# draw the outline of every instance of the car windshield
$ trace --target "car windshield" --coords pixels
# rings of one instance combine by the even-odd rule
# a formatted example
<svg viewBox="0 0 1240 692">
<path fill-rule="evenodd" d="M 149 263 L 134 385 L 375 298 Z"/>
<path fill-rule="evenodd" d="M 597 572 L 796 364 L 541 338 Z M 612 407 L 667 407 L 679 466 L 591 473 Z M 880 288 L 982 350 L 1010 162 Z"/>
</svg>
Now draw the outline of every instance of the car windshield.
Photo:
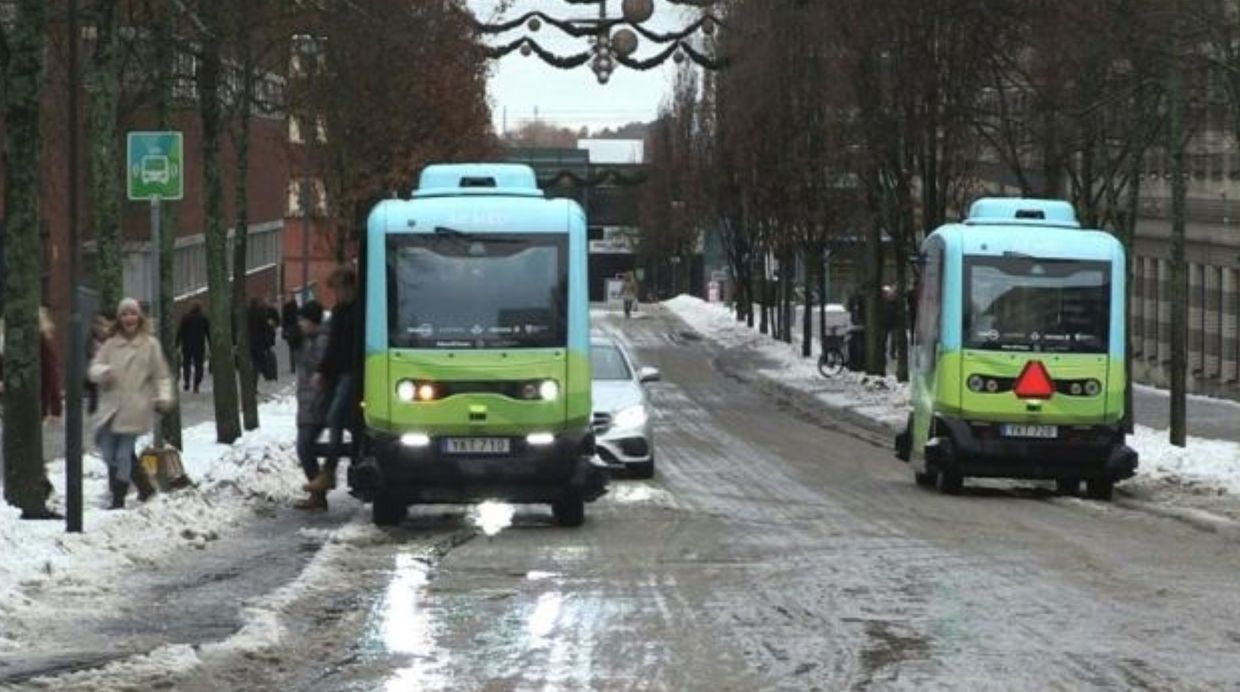
<svg viewBox="0 0 1240 692">
<path fill-rule="evenodd" d="M 1091 353 L 1106 353 L 1109 345 L 1111 275 L 1109 263 L 1097 261 L 1057 260 L 1005 256 L 967 258 L 965 264 L 967 305 L 964 320 L 965 348 L 981 350 Z"/>
<path fill-rule="evenodd" d="M 387 260 L 389 326 L 391 346 L 401 348 L 464 349 L 565 347 L 567 340 L 567 285 L 566 236 L 559 234 L 519 235 L 446 233 L 393 236 L 389 238 Z"/>
<path fill-rule="evenodd" d="M 593 379 L 609 381 L 628 380 L 632 378 L 628 365 L 619 349 L 610 345 L 593 345 L 591 351 L 591 362 L 593 374 Z"/>
</svg>

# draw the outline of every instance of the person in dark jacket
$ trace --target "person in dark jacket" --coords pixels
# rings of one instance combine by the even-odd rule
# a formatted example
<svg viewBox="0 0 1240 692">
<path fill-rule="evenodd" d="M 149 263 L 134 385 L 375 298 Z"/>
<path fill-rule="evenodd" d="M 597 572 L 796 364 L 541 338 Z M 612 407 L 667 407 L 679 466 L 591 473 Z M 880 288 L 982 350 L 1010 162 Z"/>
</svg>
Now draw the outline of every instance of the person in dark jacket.
<svg viewBox="0 0 1240 692">
<path fill-rule="evenodd" d="M 321 473 L 304 488 L 311 492 L 325 492 L 335 487 L 337 467 L 343 443 L 343 431 L 350 424 L 355 405 L 357 381 L 359 334 L 362 325 L 357 300 L 357 276 L 351 267 L 340 267 L 333 274 L 328 284 L 337 299 L 328 324 L 328 339 L 326 351 L 314 377 L 317 386 L 329 392 L 326 422 L 330 431 L 330 448 Z"/>
<path fill-rule="evenodd" d="M 178 328 L 176 343 L 181 352 L 181 367 L 184 391 L 189 391 L 192 383 L 193 392 L 198 393 L 204 376 L 203 368 L 209 342 L 209 321 L 204 314 L 200 303 L 194 302 L 189 311 L 182 319 Z"/>
<path fill-rule="evenodd" d="M 290 292 L 289 299 L 282 307 L 282 314 L 281 325 L 282 337 L 288 346 L 290 357 L 290 373 L 295 374 L 297 370 L 297 353 L 300 348 L 302 337 L 300 326 L 300 314 L 295 292 Z"/>
<path fill-rule="evenodd" d="M 298 367 L 296 376 L 297 418 L 298 433 L 296 449 L 299 460 L 308 482 L 317 479 L 321 471 L 318 456 L 318 439 L 326 425 L 326 392 L 315 383 L 315 374 L 328 348 L 328 333 L 321 328 L 323 316 L 322 306 L 316 301 L 311 300 L 300 308 L 299 331 L 302 337 L 295 356 Z M 319 511 L 327 509 L 327 491 L 311 491 L 310 497 L 295 504 L 296 509 Z"/>
<path fill-rule="evenodd" d="M 274 368 L 274 354 L 272 350 L 275 342 L 275 326 L 279 320 L 273 323 L 270 317 L 270 309 L 261 298 L 252 298 L 248 314 L 248 319 L 250 346 L 250 354 L 256 376 L 260 375 L 268 381 L 276 381 L 278 374 Z"/>
</svg>

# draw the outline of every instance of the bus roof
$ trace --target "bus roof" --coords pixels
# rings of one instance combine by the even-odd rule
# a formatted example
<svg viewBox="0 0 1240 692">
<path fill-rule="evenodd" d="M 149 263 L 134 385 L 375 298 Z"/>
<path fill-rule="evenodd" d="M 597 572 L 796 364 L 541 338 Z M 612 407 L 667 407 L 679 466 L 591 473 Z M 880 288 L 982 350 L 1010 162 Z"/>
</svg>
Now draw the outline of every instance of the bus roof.
<svg viewBox="0 0 1240 692">
<path fill-rule="evenodd" d="M 535 173 L 530 166 L 519 164 L 486 163 L 482 164 L 438 164 L 427 166 L 422 172 L 418 186 L 412 193 L 413 198 L 456 196 L 508 196 L 544 198 L 544 192 L 538 187 Z"/>
<path fill-rule="evenodd" d="M 1071 203 L 1061 200 L 1022 198 L 998 198 L 992 197 L 979 199 L 971 205 L 968 216 L 964 223 L 968 225 L 1011 225 L 1068 228 L 1081 228 Z"/>
<path fill-rule="evenodd" d="M 446 196 L 417 197 L 411 200 L 384 200 L 372 210 L 368 221 L 369 231 L 387 234 L 404 233 L 432 233 L 438 227 L 464 232 L 548 233 L 585 233 L 585 214 L 574 200 L 500 195 L 472 196 L 467 200 L 451 194 Z"/>
</svg>

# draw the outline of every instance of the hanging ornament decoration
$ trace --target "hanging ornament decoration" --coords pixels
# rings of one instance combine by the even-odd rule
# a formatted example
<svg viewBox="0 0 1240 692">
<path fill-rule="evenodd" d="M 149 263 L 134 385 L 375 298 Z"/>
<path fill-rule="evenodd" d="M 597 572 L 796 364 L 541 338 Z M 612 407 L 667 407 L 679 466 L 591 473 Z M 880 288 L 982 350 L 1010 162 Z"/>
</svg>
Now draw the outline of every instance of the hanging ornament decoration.
<svg viewBox="0 0 1240 692">
<path fill-rule="evenodd" d="M 639 40 L 637 36 L 632 30 L 626 28 L 618 31 L 611 37 L 611 42 L 614 50 L 617 55 L 627 57 L 631 56 L 638 49 Z"/>
<path fill-rule="evenodd" d="M 654 9 L 653 0 L 623 0 L 622 7 L 622 12 L 626 21 L 633 24 L 640 24 L 650 19 L 653 15 Z"/>
<path fill-rule="evenodd" d="M 655 13 L 655 0 L 622 0 L 620 16 L 608 16 L 608 0 L 561 0 L 572 6 L 595 5 L 598 11 L 598 17 L 565 19 L 554 17 L 542 11 L 532 11 L 508 20 L 487 24 L 474 19 L 475 30 L 481 35 L 496 37 L 525 28 L 530 33 L 539 32 L 544 24 L 553 27 L 564 35 L 585 41 L 585 50 L 577 53 L 563 54 L 546 49 L 531 37 L 523 36 L 502 44 L 485 45 L 487 56 L 496 60 L 517 51 L 524 56 L 536 55 L 545 63 L 560 69 L 572 69 L 588 63 L 600 84 L 608 84 L 618 66 L 640 71 L 650 70 L 672 60 L 680 66 L 689 61 L 703 69 L 717 70 L 727 66 L 727 58 L 713 54 L 713 41 L 700 39 L 713 36 L 724 24 L 708 10 L 723 0 L 662 0 L 668 4 L 698 8 L 701 14 L 694 22 L 675 30 L 658 32 L 644 25 Z M 641 57 L 637 55 L 643 39 L 653 48 L 652 54 Z"/>
</svg>

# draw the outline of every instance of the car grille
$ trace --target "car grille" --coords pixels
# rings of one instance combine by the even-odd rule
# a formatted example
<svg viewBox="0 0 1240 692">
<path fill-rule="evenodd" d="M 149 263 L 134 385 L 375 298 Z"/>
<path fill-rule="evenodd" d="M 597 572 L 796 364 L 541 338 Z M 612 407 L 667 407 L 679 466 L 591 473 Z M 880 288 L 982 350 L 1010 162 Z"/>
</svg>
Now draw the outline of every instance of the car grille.
<svg viewBox="0 0 1240 692">
<path fill-rule="evenodd" d="M 591 427 L 596 434 L 601 434 L 607 431 L 612 426 L 612 415 L 604 412 L 594 412 Z"/>
</svg>

